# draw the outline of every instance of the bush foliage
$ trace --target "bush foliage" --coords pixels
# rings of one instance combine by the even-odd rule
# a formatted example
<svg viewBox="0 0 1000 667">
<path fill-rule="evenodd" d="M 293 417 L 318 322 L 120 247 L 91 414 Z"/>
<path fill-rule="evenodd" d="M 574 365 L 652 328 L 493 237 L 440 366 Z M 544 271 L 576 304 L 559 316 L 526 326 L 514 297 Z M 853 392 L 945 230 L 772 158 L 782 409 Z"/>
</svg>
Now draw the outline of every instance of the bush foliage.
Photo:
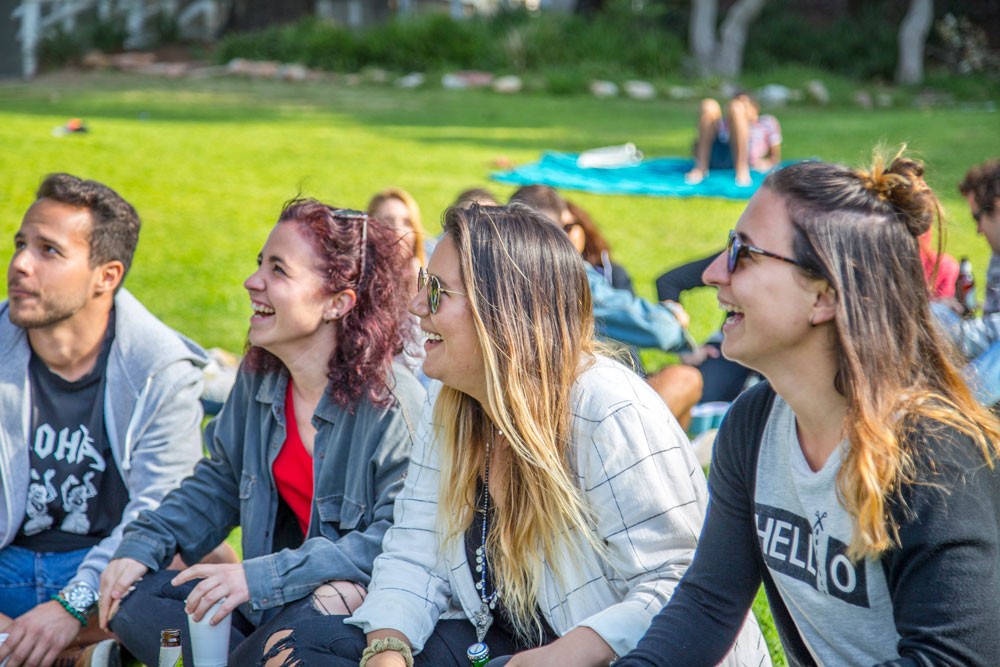
<svg viewBox="0 0 1000 667">
<path fill-rule="evenodd" d="M 610 0 L 605 11 L 585 16 L 562 12 L 531 13 L 521 10 L 503 11 L 495 15 L 456 21 L 444 14 L 430 13 L 404 17 L 360 31 L 312 19 L 255 32 L 229 35 L 222 40 L 215 54 L 221 63 L 236 57 L 299 63 L 329 71 L 350 72 L 374 66 L 394 71 L 441 71 L 449 69 L 485 69 L 501 74 L 534 74 L 556 93 L 579 93 L 592 78 L 674 80 L 687 78 L 689 3 L 676 0 L 650 1 L 640 6 L 625 0 Z M 874 0 L 860 6 L 857 15 L 821 18 L 805 16 L 792 0 L 771 0 L 751 27 L 745 54 L 744 76 L 750 79 L 786 68 L 805 68 L 863 82 L 892 81 L 897 59 L 897 30 L 905 7 L 896 1 Z M 958 50 L 967 49 L 963 35 L 958 46 L 943 44 L 937 27 L 928 39 L 928 75 L 947 64 L 943 54 L 956 60 Z M 973 97 L 983 98 L 983 80 L 996 81 L 996 71 L 974 75 Z"/>
<path fill-rule="evenodd" d="M 682 38 L 665 25 L 650 25 L 643 13 L 614 12 L 595 18 L 555 12 L 536 14 L 515 10 L 493 16 L 457 21 L 443 14 L 432 13 L 395 20 L 360 31 L 312 19 L 257 32 L 231 35 L 223 39 L 216 53 L 221 63 L 237 57 L 294 62 L 334 71 L 356 71 L 368 65 L 398 71 L 460 69 L 481 69 L 516 74 L 572 69 L 594 75 L 622 74 L 641 77 L 667 77 L 680 69 L 685 49 Z"/>
</svg>

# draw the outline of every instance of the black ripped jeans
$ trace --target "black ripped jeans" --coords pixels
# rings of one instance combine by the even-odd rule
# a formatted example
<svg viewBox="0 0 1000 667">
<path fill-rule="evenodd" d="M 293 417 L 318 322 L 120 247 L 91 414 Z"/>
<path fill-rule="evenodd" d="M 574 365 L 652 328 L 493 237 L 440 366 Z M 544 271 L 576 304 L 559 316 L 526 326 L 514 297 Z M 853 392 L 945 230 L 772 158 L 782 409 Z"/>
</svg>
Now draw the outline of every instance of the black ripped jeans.
<svg viewBox="0 0 1000 667">
<path fill-rule="evenodd" d="M 146 665 L 157 665 L 160 643 L 160 631 L 164 629 L 181 629 L 184 665 L 194 665 L 191 653 L 186 614 L 184 610 L 184 600 L 198 582 L 194 581 L 175 587 L 169 581 L 179 573 L 175 571 L 162 571 L 148 574 L 136 584 L 136 589 L 123 600 L 118 612 L 110 621 L 110 628 L 133 655 Z M 264 651 L 264 646 L 271 634 L 285 628 L 295 628 L 297 635 L 305 638 L 313 632 L 323 634 L 324 625 L 342 621 L 342 617 L 327 617 L 317 610 L 311 595 L 272 612 L 262 625 L 255 627 L 238 609 L 233 612 L 229 664 L 239 666 L 259 664 Z M 304 622 L 321 617 L 326 623 L 306 623 L 302 630 L 298 629 Z"/>
<path fill-rule="evenodd" d="M 295 623 L 290 635 L 274 645 L 265 660 L 286 651 L 282 656 L 281 667 L 310 667 L 317 664 L 326 667 L 356 667 L 367 644 L 366 636 L 359 628 L 344 624 L 345 616 L 328 616 L 330 617 L 301 619 Z M 474 626 L 467 620 L 440 620 L 421 652 L 414 657 L 415 667 L 468 667 L 469 663 L 466 653 L 468 646 L 477 641 Z M 518 649 L 515 640 L 495 625 L 488 632 L 485 639 L 495 660 L 489 665 L 503 665 Z M 269 622 L 269 626 L 280 632 L 281 626 Z"/>
</svg>

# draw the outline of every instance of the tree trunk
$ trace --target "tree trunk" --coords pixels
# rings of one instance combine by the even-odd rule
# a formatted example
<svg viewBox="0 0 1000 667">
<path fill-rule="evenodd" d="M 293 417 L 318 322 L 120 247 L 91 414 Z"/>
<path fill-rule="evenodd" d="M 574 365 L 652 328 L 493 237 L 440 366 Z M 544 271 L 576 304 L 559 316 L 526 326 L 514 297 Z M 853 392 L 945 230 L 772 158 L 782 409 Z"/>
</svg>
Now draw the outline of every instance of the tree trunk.
<svg viewBox="0 0 1000 667">
<path fill-rule="evenodd" d="M 703 76 L 712 72 L 716 46 L 715 36 L 718 5 L 718 0 L 693 0 L 689 31 L 689 41 L 692 55 L 699 73 Z"/>
<path fill-rule="evenodd" d="M 258 30 L 275 25 L 294 22 L 306 16 L 314 16 L 316 11 L 314 0 L 286 0 L 274 3 L 263 0 L 230 0 L 229 13 L 224 29 L 225 32 Z"/>
<path fill-rule="evenodd" d="M 604 0 L 576 0 L 574 11 L 576 14 L 591 15 L 598 13 L 604 9 Z"/>
<path fill-rule="evenodd" d="M 720 28 L 720 37 L 714 64 L 714 71 L 728 77 L 736 77 L 741 73 L 743 58 L 749 27 L 761 12 L 766 0 L 739 0 L 730 8 Z"/>
<path fill-rule="evenodd" d="M 911 0 L 908 11 L 901 24 L 898 35 L 898 64 L 896 76 L 897 84 L 920 84 L 923 79 L 923 64 L 925 43 L 933 21 L 933 0 Z"/>
</svg>

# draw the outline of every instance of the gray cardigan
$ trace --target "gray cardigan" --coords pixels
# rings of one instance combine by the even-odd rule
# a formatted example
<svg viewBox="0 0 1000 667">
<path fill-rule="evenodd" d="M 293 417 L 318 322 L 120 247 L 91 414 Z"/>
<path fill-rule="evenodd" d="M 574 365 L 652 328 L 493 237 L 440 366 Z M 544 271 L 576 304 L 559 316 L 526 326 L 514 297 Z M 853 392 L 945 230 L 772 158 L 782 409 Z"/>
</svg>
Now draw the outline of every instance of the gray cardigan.
<svg viewBox="0 0 1000 667">
<path fill-rule="evenodd" d="M 207 359 L 202 349 L 161 322 L 123 288 L 115 295 L 115 336 L 107 362 L 104 419 L 114 461 L 131 496 L 118 526 L 89 552 L 71 581 L 85 581 L 97 589 L 100 576 L 120 541 L 123 526 L 144 510 L 156 507 L 165 495 L 189 474 L 201 456 L 201 422 L 203 414 L 199 400 L 202 389 L 202 371 Z M 0 307 L 0 444 L 0 549 L 13 541 L 25 515 L 29 478 L 30 392 L 28 370 L 31 351 L 25 330 L 11 323 L 6 300 Z"/>
<path fill-rule="evenodd" d="M 284 402 L 288 379 L 287 371 L 265 374 L 240 371 L 235 386 L 218 416 L 207 426 L 205 436 L 210 456 L 199 463 L 194 473 L 155 510 L 144 513 L 128 527 L 115 557 L 130 557 L 156 570 L 166 565 L 177 552 L 188 562 L 197 562 L 238 525 L 242 527 L 242 550 L 251 600 L 241 610 L 256 625 L 272 615 L 267 612 L 309 595 L 319 585 L 330 580 L 347 580 L 368 584 L 373 561 L 381 549 L 382 537 L 392 521 L 393 502 L 402 485 L 414 436 L 415 417 L 424 399 L 424 391 L 414 376 L 400 364 L 394 364 L 391 385 L 395 401 L 383 409 L 362 397 L 354 407 L 354 414 L 332 402 L 325 392 L 311 420 L 317 431 L 314 442 L 314 498 L 308 534 L 301 546 L 275 551 L 274 538 L 279 501 L 271 467 L 285 439 Z"/>
</svg>

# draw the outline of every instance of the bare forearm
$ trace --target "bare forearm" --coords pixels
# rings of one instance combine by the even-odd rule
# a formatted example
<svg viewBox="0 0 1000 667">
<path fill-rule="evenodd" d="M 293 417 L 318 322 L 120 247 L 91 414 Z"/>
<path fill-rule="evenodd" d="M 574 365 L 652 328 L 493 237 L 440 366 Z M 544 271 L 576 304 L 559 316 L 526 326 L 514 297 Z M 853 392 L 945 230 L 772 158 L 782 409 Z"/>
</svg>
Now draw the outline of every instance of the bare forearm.
<svg viewBox="0 0 1000 667">
<path fill-rule="evenodd" d="M 545 646 L 516 654 L 508 663 L 508 667 L 546 667 L 552 665 L 572 665 L 576 667 L 606 667 L 617 657 L 610 646 L 593 630 L 587 627 L 577 627 L 559 639 Z"/>
</svg>

